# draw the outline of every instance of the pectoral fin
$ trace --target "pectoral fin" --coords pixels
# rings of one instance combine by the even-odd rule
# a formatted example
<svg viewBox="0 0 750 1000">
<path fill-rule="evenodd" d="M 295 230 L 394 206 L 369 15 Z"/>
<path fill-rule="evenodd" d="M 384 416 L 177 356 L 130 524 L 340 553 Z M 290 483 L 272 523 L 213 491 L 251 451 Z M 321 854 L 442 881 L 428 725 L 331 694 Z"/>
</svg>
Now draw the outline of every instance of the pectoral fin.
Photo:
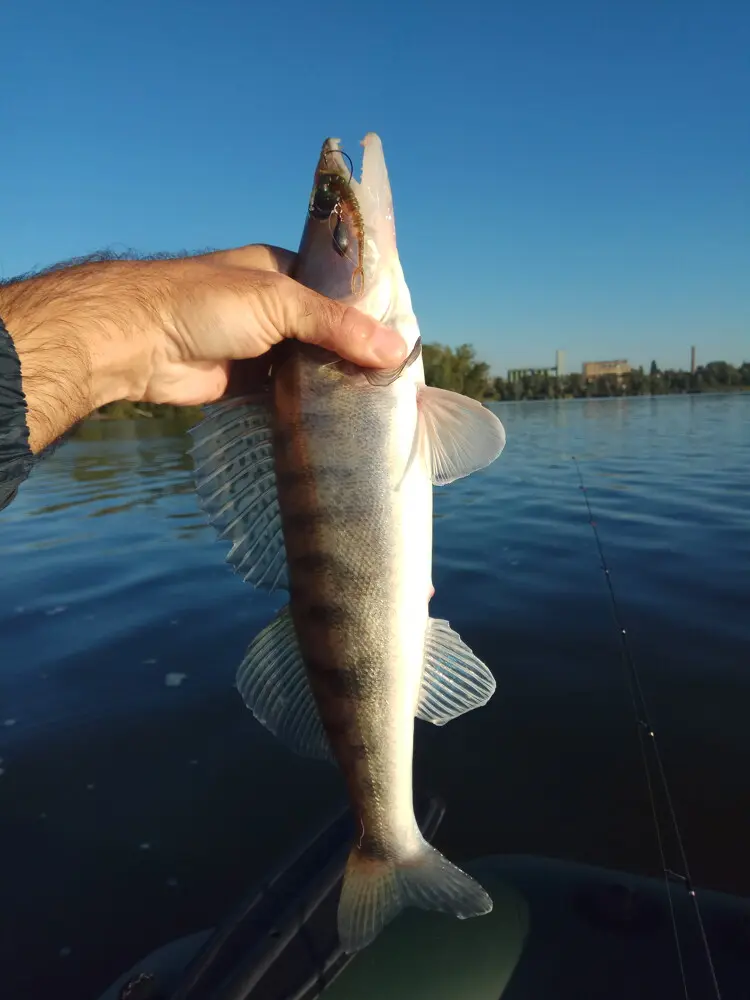
<svg viewBox="0 0 750 1000">
<path fill-rule="evenodd" d="M 478 401 L 452 391 L 420 385 L 417 398 L 419 413 L 418 446 L 435 485 L 444 485 L 489 465 L 499 456 L 505 445 L 505 432 L 502 424 L 495 414 Z"/>
</svg>

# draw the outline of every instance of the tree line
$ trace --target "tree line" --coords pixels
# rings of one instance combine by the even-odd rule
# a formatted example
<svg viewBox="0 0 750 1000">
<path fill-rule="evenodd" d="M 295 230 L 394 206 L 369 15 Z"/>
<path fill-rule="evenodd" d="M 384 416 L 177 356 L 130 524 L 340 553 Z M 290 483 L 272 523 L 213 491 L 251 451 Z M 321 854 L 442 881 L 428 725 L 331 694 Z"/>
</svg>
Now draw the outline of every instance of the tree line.
<svg viewBox="0 0 750 1000">
<path fill-rule="evenodd" d="M 202 408 L 195 406 L 177 406 L 165 404 L 141 403 L 135 403 L 124 400 L 120 400 L 100 407 L 90 419 L 112 419 L 116 420 L 142 418 L 171 419 L 186 423 L 188 427 L 198 423 L 203 415 Z"/>
<path fill-rule="evenodd" d="M 661 370 L 653 360 L 647 373 L 642 366 L 620 377 L 603 375 L 588 381 L 579 371 L 559 376 L 545 373 L 526 375 L 512 382 L 498 376 L 492 377 L 488 364 L 477 359 L 473 346 L 466 344 L 454 349 L 436 343 L 423 346 L 426 383 L 462 393 L 478 399 L 508 401 L 538 399 L 586 398 L 728 391 L 750 389 L 750 361 L 736 367 L 724 361 L 714 361 L 696 368 L 695 373 L 678 369 Z"/>
<path fill-rule="evenodd" d="M 543 373 L 523 376 L 514 382 L 492 375 L 488 364 L 477 359 L 474 348 L 468 344 L 453 348 L 437 344 L 425 344 L 422 351 L 427 385 L 453 390 L 480 400 L 525 400 L 652 395 L 728 391 L 750 389 L 750 361 L 736 367 L 724 361 L 714 361 L 697 368 L 695 373 L 677 369 L 661 370 L 653 360 L 647 373 L 642 366 L 621 377 L 603 375 L 588 381 L 578 372 L 557 376 Z M 125 419 L 140 417 L 163 418 L 167 417 L 195 424 L 202 416 L 200 407 L 186 407 L 119 401 L 101 408 L 96 416 L 100 418 Z"/>
</svg>

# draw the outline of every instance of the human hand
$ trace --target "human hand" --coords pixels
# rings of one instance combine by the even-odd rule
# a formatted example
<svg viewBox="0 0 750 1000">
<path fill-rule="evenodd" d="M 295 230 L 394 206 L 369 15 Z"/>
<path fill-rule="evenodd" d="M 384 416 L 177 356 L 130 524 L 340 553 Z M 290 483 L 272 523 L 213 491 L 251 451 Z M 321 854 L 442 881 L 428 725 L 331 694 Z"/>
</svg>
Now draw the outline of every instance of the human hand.
<svg viewBox="0 0 750 1000">
<path fill-rule="evenodd" d="M 141 397 L 144 401 L 180 405 L 205 403 L 219 398 L 226 390 L 232 361 L 259 357 L 288 336 L 317 344 L 361 365 L 385 368 L 399 364 L 407 354 L 401 336 L 354 309 L 317 294 L 287 276 L 296 256 L 292 252 L 265 245 L 253 245 L 169 262 L 170 289 L 161 324 L 152 331 L 153 347 L 150 375 Z"/>
<path fill-rule="evenodd" d="M 32 451 L 40 451 L 93 410 L 117 399 L 191 406 L 214 401 L 226 392 L 232 361 L 257 358 L 287 336 L 317 344 L 363 366 L 392 368 L 405 359 L 406 347 L 400 335 L 358 311 L 313 292 L 287 276 L 296 255 L 279 248 L 257 245 L 191 257 L 160 260 L 105 260 L 74 265 L 0 287 L 0 314 L 13 338 L 21 363 Z"/>
</svg>

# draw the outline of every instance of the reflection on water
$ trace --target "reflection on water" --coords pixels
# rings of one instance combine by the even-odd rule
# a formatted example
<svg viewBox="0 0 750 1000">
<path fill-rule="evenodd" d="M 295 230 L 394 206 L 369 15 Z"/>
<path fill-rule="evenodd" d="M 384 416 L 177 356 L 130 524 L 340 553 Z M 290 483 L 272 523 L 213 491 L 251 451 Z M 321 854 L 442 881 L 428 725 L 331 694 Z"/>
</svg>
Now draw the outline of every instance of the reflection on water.
<svg viewBox="0 0 750 1000">
<path fill-rule="evenodd" d="M 255 592 L 231 574 L 194 498 L 186 428 L 162 420 L 90 423 L 43 463 L 0 519 L 0 848 L 5 859 L 0 957 L 7 996 L 92 996 L 142 953 L 167 940 L 209 924 L 339 799 L 342 790 L 334 769 L 292 756 L 250 718 L 233 687 L 234 673 L 247 645 L 284 599 Z M 748 823 L 750 583 L 750 399 L 750 395 L 499 404 L 508 435 L 507 451 L 491 468 L 435 492 L 434 616 L 446 617 L 493 670 L 499 686 L 490 705 L 441 729 L 417 724 L 416 780 L 446 797 L 448 808 L 438 844 L 452 859 L 499 852 L 537 853 L 648 871 L 657 865 L 650 814 L 611 611 L 571 454 L 579 458 L 660 740 L 696 881 L 718 888 L 750 894 L 746 841 Z"/>
<path fill-rule="evenodd" d="M 81 487 L 65 490 L 65 500 L 26 510 L 27 516 L 58 513 L 77 506 L 91 508 L 81 513 L 88 517 L 99 517 L 129 510 L 136 504 L 152 504 L 169 495 L 192 492 L 192 484 L 188 481 L 193 462 L 182 444 L 187 427 L 171 421 L 142 419 L 130 421 L 94 421 L 84 424 L 66 446 L 61 460 L 59 451 L 44 462 L 44 471 L 47 475 L 68 477 Z M 119 499 L 126 501 L 117 505 L 104 502 Z M 142 480 L 153 480 L 150 486 Z"/>
</svg>

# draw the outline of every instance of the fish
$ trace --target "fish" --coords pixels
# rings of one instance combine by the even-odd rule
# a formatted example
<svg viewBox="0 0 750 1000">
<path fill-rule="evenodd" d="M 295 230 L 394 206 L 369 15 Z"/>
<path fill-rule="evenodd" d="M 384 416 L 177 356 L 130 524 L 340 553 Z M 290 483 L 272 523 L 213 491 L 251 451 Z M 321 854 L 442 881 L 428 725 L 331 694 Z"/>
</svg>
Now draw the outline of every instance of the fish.
<svg viewBox="0 0 750 1000">
<path fill-rule="evenodd" d="M 421 335 L 397 249 L 393 200 L 380 137 L 366 134 L 359 180 L 338 139 L 326 139 L 319 155 L 293 277 L 314 290 L 355 307 L 400 332 L 409 352 L 402 365 L 390 371 L 360 367 L 320 347 L 289 339 L 276 349 L 262 391 L 211 403 L 193 434 L 194 476 L 199 503 L 222 540 L 232 544 L 226 559 L 243 580 L 267 592 L 287 590 L 289 601 L 251 643 L 237 672 L 236 684 L 243 701 L 262 725 L 299 754 L 336 763 L 344 778 L 355 823 L 355 837 L 345 866 L 336 925 L 342 949 L 350 955 L 368 946 L 403 908 L 411 906 L 467 918 L 491 912 L 492 900 L 483 888 L 424 839 L 414 815 L 412 777 L 415 717 L 439 726 L 488 702 L 495 690 L 495 677 L 444 620 L 430 617 L 428 605 L 432 592 L 433 485 L 446 485 L 491 464 L 505 447 L 505 431 L 498 417 L 479 401 L 425 384 Z"/>
</svg>

